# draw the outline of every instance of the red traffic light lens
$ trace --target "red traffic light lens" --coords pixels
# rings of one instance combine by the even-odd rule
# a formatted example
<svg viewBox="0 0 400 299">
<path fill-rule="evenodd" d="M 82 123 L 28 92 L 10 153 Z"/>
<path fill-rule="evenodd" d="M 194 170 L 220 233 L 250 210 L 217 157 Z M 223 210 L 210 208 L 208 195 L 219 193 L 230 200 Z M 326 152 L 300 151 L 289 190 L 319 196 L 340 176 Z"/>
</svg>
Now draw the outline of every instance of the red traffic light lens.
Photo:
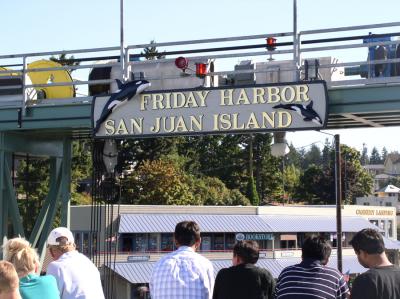
<svg viewBox="0 0 400 299">
<path fill-rule="evenodd" d="M 207 73 L 207 64 L 203 63 L 196 63 L 196 75 L 200 77 L 204 77 Z"/>
<path fill-rule="evenodd" d="M 275 50 L 276 48 L 276 41 L 277 39 L 273 37 L 269 37 L 266 39 L 267 45 L 267 49 L 270 50 Z"/>
<path fill-rule="evenodd" d="M 177 59 L 176 57 L 175 63 L 176 67 L 182 70 L 183 70 L 187 69 L 188 65 L 189 62 L 187 58 L 183 57 L 178 57 Z"/>
</svg>

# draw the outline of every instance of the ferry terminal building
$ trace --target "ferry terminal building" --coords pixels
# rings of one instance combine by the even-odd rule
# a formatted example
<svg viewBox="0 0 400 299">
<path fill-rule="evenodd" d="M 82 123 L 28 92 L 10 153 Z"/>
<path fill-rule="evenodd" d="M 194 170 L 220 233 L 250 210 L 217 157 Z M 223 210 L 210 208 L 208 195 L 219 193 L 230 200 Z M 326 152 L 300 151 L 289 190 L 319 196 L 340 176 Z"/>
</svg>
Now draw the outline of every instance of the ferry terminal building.
<svg viewBox="0 0 400 299">
<path fill-rule="evenodd" d="M 297 263 L 301 261 L 301 245 L 306 237 L 313 234 L 320 234 L 332 241 L 333 249 L 329 266 L 336 268 L 336 211 L 334 206 L 158 206 L 122 205 L 118 216 L 116 207 L 112 216 L 103 211 L 101 222 L 104 224 L 107 218 L 119 223 L 117 236 L 111 240 L 117 248 L 116 263 L 98 266 L 110 267 L 116 274 L 115 289 L 119 298 L 136 298 L 136 287 L 148 284 L 154 263 L 164 254 L 174 250 L 173 233 L 177 222 L 191 220 L 198 222 L 201 230 L 202 244 L 199 252 L 211 260 L 214 266 L 215 274 L 222 268 L 231 266 L 232 248 L 237 240 L 256 240 L 260 246 L 260 258 L 257 266 L 267 268 L 276 279 L 284 267 Z M 362 273 L 366 270 L 359 263 L 349 243 L 354 233 L 364 228 L 374 228 L 380 230 L 384 238 L 388 254 L 393 263 L 398 264 L 400 244 L 397 240 L 397 228 L 396 209 L 392 207 L 383 207 L 348 205 L 342 207 L 343 245 L 343 273 L 350 274 Z M 71 206 L 71 229 L 74 233 L 78 251 L 88 255 L 90 245 L 90 225 L 91 206 Z M 105 240 L 99 239 L 100 244 L 104 244 Z M 105 225 L 100 225 L 104 229 L 108 229 Z M 105 232 L 101 231 L 99 235 L 103 236 Z"/>
</svg>

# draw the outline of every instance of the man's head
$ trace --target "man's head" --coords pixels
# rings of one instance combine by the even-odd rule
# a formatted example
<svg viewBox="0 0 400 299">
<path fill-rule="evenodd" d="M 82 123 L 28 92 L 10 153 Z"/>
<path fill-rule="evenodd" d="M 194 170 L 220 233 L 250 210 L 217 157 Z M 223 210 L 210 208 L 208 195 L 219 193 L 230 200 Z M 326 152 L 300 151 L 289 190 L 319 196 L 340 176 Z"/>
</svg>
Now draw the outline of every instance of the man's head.
<svg viewBox="0 0 400 299">
<path fill-rule="evenodd" d="M 179 223 L 178 223 L 175 228 L 174 237 L 176 243 L 178 247 L 181 246 L 186 246 L 198 248 L 200 244 L 201 240 L 200 235 L 200 229 L 197 223 L 193 221 L 184 221 Z"/>
<path fill-rule="evenodd" d="M 30 273 L 34 273 L 38 271 L 39 263 L 39 257 L 35 249 L 31 247 L 30 243 L 26 240 L 22 238 L 12 238 L 14 239 L 7 240 L 3 246 L 4 258 L 8 262 L 12 263 L 16 270 L 19 277 L 24 277 Z"/>
<path fill-rule="evenodd" d="M 69 252 L 75 250 L 74 238 L 72 232 L 67 228 L 63 227 L 59 227 L 54 229 L 50 232 L 50 233 L 47 240 L 47 244 L 49 249 L 49 251 L 54 260 L 57 260 L 62 255 L 67 252 Z"/>
<path fill-rule="evenodd" d="M 363 229 L 355 234 L 350 243 L 354 249 L 355 252 L 361 265 L 367 268 L 371 266 L 372 259 L 377 256 L 385 255 L 385 248 L 383 238 L 381 234 L 377 230 L 373 229 Z"/>
<path fill-rule="evenodd" d="M 259 255 L 259 247 L 257 242 L 255 241 L 245 240 L 247 241 L 240 241 L 235 244 L 233 250 L 233 265 L 244 264 L 254 264 L 258 261 Z"/>
<path fill-rule="evenodd" d="M 313 236 L 306 239 L 305 240 L 302 247 L 302 259 L 312 259 L 317 260 L 321 262 L 321 264 L 325 265 L 328 263 L 331 252 L 332 249 L 330 244 L 327 240 L 322 237 L 318 236 Z"/>
<path fill-rule="evenodd" d="M 14 267 L 10 262 L 4 261 L 0 261 L 0 298 L 3 299 L 19 299 L 21 298 L 19 292 L 19 279 L 16 271 Z"/>
</svg>

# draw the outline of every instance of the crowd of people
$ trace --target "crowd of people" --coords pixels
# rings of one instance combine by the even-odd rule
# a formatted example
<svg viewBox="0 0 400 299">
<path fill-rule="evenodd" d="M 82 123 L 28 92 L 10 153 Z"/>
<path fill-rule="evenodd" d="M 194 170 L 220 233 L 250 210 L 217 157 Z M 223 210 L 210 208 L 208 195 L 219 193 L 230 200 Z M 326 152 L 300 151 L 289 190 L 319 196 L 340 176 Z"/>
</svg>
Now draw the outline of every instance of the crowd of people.
<svg viewBox="0 0 400 299">
<path fill-rule="evenodd" d="M 155 265 L 150 280 L 150 294 L 152 299 L 290 299 L 332 298 L 337 299 L 400 299 L 400 268 L 389 261 L 386 255 L 382 236 L 377 230 L 365 229 L 355 234 L 351 242 L 360 264 L 369 270 L 355 278 L 350 292 L 343 275 L 337 270 L 327 266 L 332 249 L 330 243 L 320 236 L 307 237 L 302 246 L 302 261 L 298 264 L 284 268 L 276 281 L 268 270 L 256 266 L 259 256 L 258 243 L 250 240 L 238 241 L 233 248 L 232 266 L 219 271 L 215 278 L 212 262 L 196 252 L 201 243 L 200 229 L 197 223 L 190 221 L 183 221 L 176 225 L 174 236 L 177 249 L 161 258 Z M 0 261 L 0 299 L 54 299 L 58 298 L 67 299 L 77 298 L 84 299 L 104 299 L 99 270 L 89 259 L 76 250 L 72 232 L 68 228 L 60 227 L 53 230 L 48 237 L 47 244 L 49 252 L 53 260 L 48 266 L 46 275 L 39 275 L 39 258 L 35 249 L 23 238 L 8 239 L 3 245 L 3 261 Z"/>
<path fill-rule="evenodd" d="M 48 250 L 53 260 L 47 267 L 47 275 L 39 275 L 39 257 L 36 250 L 32 248 L 29 242 L 22 238 L 14 238 L 6 241 L 3 245 L 3 261 L 0 262 L 0 299 L 70 299 L 74 298 L 85 299 L 105 299 L 103 292 L 99 270 L 87 257 L 76 250 L 75 242 L 72 232 L 68 229 L 64 227 L 59 227 L 52 230 L 49 235 L 47 241 Z"/>
<path fill-rule="evenodd" d="M 212 263 L 196 252 L 201 243 L 200 228 L 195 222 L 185 221 L 177 224 L 175 230 L 174 237 L 178 249 L 160 259 L 154 267 L 150 282 L 150 293 L 152 299 L 268 299 L 313 299 L 317 298 L 348 299 L 400 299 L 400 268 L 390 263 L 385 252 L 383 237 L 378 231 L 371 229 L 365 229 L 355 234 L 351 243 L 361 265 L 370 269 L 355 278 L 351 293 L 342 273 L 335 269 L 327 266 L 332 249 L 330 242 L 319 236 L 308 237 L 302 245 L 302 261 L 298 264 L 283 269 L 276 282 L 269 271 L 256 266 L 259 256 L 259 249 L 256 241 L 240 241 L 235 244 L 233 250 L 232 267 L 220 270 L 214 280 Z"/>
</svg>

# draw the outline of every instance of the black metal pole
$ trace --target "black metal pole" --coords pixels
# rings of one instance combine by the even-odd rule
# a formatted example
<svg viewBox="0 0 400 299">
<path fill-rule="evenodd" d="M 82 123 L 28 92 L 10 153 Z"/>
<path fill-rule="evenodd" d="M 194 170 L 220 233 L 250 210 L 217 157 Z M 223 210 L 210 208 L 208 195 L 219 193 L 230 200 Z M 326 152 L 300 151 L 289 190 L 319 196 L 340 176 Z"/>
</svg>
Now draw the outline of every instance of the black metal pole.
<svg viewBox="0 0 400 299">
<path fill-rule="evenodd" d="M 339 134 L 334 134 L 335 142 L 335 178 L 336 200 L 336 217 L 337 239 L 337 268 L 341 273 L 343 268 L 342 265 L 343 261 L 342 256 L 342 218 L 341 214 L 342 214 L 341 208 L 342 204 L 341 175 L 341 163 L 340 142 L 340 138 Z"/>
</svg>

